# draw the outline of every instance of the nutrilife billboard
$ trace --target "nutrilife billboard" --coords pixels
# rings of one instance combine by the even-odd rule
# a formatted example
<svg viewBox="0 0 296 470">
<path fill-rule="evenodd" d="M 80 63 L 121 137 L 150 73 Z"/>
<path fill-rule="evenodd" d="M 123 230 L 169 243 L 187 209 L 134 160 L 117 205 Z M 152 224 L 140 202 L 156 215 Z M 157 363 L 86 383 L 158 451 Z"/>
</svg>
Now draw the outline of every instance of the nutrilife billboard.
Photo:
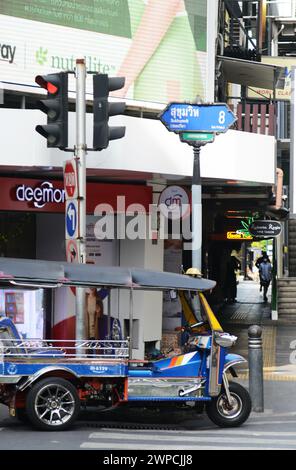
<svg viewBox="0 0 296 470">
<path fill-rule="evenodd" d="M 207 0 L 63 0 L 55 1 L 33 0 L 0 1 L 0 38 L 1 80 L 7 86 L 13 87 L 17 84 L 28 85 L 27 91 L 35 91 L 34 75 L 63 70 L 67 71 L 74 69 L 76 58 L 85 57 L 88 70 L 101 73 L 126 77 L 126 87 L 118 92 L 119 96 L 134 100 L 157 103 L 194 100 L 197 95 L 204 99 L 207 67 Z M 91 92 L 91 79 L 87 91 Z"/>
</svg>

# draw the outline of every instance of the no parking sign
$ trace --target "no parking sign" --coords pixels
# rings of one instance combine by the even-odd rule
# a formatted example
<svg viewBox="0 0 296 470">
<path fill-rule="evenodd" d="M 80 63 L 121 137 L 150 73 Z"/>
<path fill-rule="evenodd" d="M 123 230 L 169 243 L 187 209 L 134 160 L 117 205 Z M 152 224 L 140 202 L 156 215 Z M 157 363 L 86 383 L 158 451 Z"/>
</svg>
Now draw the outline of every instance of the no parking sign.
<svg viewBox="0 0 296 470">
<path fill-rule="evenodd" d="M 66 246 L 67 262 L 72 263 L 79 263 L 80 261 L 80 241 L 78 240 L 68 240 Z"/>
<path fill-rule="evenodd" d="M 65 161 L 64 166 L 64 184 L 66 195 L 66 199 L 76 199 L 78 196 L 78 192 L 77 171 L 77 163 L 75 158 L 71 159 L 73 160 L 69 160 Z"/>
</svg>

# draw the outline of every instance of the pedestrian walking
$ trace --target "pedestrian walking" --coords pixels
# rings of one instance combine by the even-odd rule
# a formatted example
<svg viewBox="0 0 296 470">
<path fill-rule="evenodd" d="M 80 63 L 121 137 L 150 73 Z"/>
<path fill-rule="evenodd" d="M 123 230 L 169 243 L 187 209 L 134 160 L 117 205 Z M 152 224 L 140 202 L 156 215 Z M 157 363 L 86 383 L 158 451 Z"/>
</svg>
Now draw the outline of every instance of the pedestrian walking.
<svg viewBox="0 0 296 470">
<path fill-rule="evenodd" d="M 267 302 L 267 294 L 269 286 L 271 281 L 272 275 L 272 269 L 270 261 L 268 257 L 267 256 L 263 258 L 263 262 L 259 264 L 261 265 L 259 266 L 260 280 L 261 284 L 262 282 L 263 292 L 263 296 L 264 302 Z"/>
<path fill-rule="evenodd" d="M 270 264 L 270 260 L 268 256 L 266 251 L 262 251 L 261 255 L 262 256 L 258 258 L 255 264 L 259 272 L 260 286 L 260 293 L 263 289 L 263 284 L 260 273 L 260 266 L 263 262 L 266 257 Z"/>
</svg>

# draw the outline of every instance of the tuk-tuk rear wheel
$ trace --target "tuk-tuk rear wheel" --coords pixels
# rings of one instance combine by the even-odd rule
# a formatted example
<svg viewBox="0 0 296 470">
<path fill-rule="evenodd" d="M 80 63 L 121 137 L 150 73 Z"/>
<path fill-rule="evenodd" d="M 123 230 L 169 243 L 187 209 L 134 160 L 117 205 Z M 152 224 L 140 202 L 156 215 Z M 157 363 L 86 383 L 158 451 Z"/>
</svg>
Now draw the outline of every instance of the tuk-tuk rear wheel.
<svg viewBox="0 0 296 470">
<path fill-rule="evenodd" d="M 26 409 L 29 420 L 35 427 L 41 430 L 54 431 L 58 431 L 68 429 L 75 421 L 80 410 L 80 400 L 76 388 L 72 383 L 65 379 L 52 377 L 43 379 L 33 385 L 27 396 L 26 403 Z"/>
<path fill-rule="evenodd" d="M 239 426 L 247 420 L 251 412 L 252 406 L 250 396 L 247 390 L 239 384 L 232 381 L 229 385 L 229 390 L 232 400 L 231 406 L 228 402 L 225 390 L 222 390 L 219 396 L 215 397 L 207 404 L 206 409 L 208 416 L 213 423 L 221 427 L 234 427 Z"/>
</svg>

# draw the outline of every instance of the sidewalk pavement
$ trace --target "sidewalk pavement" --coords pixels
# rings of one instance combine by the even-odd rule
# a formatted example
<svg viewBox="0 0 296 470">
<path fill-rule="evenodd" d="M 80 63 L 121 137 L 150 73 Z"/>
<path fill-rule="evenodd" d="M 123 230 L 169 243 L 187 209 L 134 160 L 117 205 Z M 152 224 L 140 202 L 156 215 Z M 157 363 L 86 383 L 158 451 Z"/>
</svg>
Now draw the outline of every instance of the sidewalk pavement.
<svg viewBox="0 0 296 470">
<path fill-rule="evenodd" d="M 221 323 L 242 324 L 260 324 L 269 323 L 271 316 L 271 288 L 269 288 L 268 299 L 267 303 L 263 303 L 263 292 L 259 291 L 260 287 L 259 283 L 249 280 L 245 282 L 242 277 L 237 287 L 237 294 L 236 303 L 232 304 L 223 304 L 219 307 L 214 308 L 215 313 Z"/>
<path fill-rule="evenodd" d="M 238 341 L 231 351 L 243 355 L 247 360 L 248 356 L 248 328 L 252 325 L 260 325 L 263 330 L 262 338 L 263 344 L 264 379 L 268 381 L 296 381 L 296 322 L 291 322 L 271 321 L 270 291 L 267 304 L 263 302 L 263 296 L 259 289 L 259 284 L 253 281 L 245 281 L 241 280 L 238 285 L 237 302 L 233 304 L 224 304 L 219 308 L 213 309 L 224 330 L 238 337 Z M 240 379 L 248 380 L 248 371 L 245 364 L 240 367 Z"/>
</svg>

